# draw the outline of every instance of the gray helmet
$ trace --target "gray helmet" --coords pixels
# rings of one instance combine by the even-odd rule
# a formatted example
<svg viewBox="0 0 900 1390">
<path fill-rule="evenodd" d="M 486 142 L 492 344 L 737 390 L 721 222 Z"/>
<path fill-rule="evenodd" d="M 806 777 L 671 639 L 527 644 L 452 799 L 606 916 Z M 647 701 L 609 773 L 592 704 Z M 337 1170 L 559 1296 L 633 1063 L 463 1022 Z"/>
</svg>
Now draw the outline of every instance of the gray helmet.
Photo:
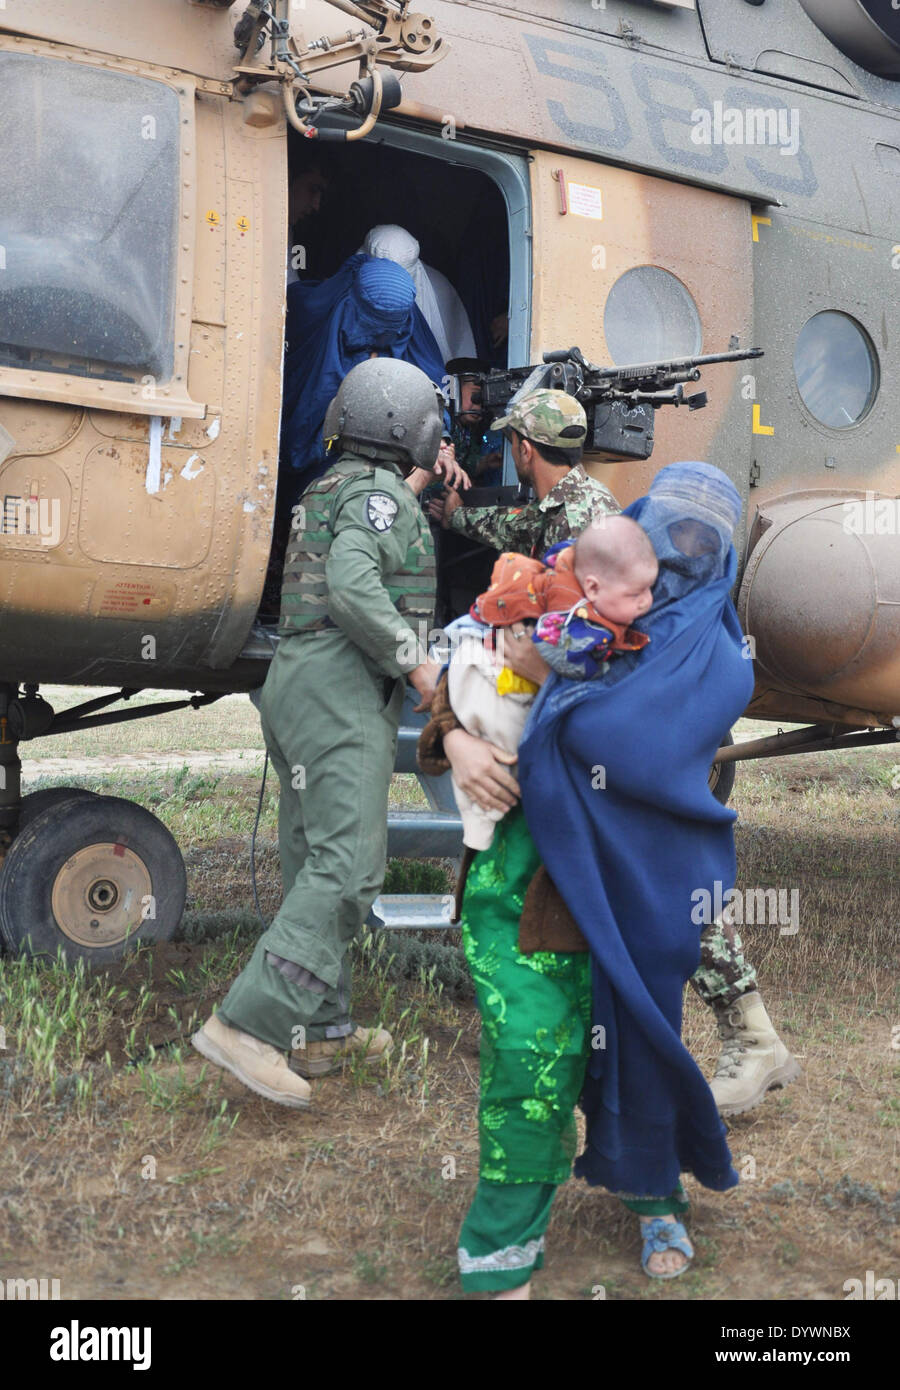
<svg viewBox="0 0 900 1390">
<path fill-rule="evenodd" d="M 339 438 L 344 445 L 374 456 L 386 454 L 412 466 L 431 469 L 436 461 L 443 429 L 439 392 L 424 372 L 411 364 L 398 359 L 377 357 L 361 362 L 348 373 L 327 410 L 323 431 L 325 440 Z"/>
</svg>

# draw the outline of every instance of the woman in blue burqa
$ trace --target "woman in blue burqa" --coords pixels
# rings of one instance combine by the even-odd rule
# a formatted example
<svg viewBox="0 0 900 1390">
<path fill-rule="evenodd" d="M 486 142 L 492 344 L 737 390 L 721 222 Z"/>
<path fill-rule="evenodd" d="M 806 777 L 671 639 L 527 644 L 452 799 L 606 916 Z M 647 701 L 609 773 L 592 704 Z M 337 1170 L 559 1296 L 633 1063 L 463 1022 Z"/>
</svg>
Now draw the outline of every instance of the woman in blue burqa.
<svg viewBox="0 0 900 1390">
<path fill-rule="evenodd" d="M 651 538 L 660 566 L 650 611 L 635 624 L 651 638 L 644 650 L 619 656 L 600 677 L 579 682 L 549 673 L 536 699 L 518 753 L 522 808 L 506 814 L 491 849 L 476 855 L 466 884 L 462 923 L 482 1016 L 481 1177 L 459 1241 L 464 1288 L 499 1291 L 498 1297 L 527 1297 L 531 1273 L 543 1263 L 544 1236 L 556 1187 L 569 1175 L 575 1143 L 573 1111 L 579 1099 L 587 1120 L 586 1147 L 574 1166 L 577 1175 L 618 1195 L 641 1220 L 645 1272 L 669 1279 L 686 1270 L 693 1252 L 680 1218 L 688 1209 L 680 1175 L 686 1171 L 716 1191 L 738 1183 L 710 1087 L 681 1041 L 683 987 L 698 965 L 706 907 L 735 883 L 734 812 L 716 801 L 707 783 L 715 753 L 751 698 L 753 677 L 731 598 L 737 563 L 731 537 L 740 514 L 740 497 L 724 473 L 705 463 L 677 463 L 660 470 L 647 495 L 626 509 Z M 550 930 L 557 907 L 541 908 L 543 946 L 526 943 L 526 926 L 542 863 L 580 932 Z"/>
<path fill-rule="evenodd" d="M 288 485 L 294 501 L 326 468 L 326 445 L 321 436 L 327 408 L 350 369 L 372 355 L 399 357 L 424 370 L 439 389 L 443 385 L 444 366 L 435 338 L 415 302 L 416 292 L 412 278 L 399 264 L 360 253 L 350 257 L 331 278 L 318 283 L 300 281 L 288 287 L 281 455 L 282 467 L 294 471 L 293 485 Z"/>
</svg>

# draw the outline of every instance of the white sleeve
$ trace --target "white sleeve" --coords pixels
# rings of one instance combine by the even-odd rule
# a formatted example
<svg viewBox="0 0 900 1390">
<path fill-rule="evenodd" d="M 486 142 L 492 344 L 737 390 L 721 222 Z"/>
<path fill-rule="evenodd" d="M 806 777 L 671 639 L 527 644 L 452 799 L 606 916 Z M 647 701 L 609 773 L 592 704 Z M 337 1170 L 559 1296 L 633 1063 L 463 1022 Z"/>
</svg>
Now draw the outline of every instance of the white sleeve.
<svg viewBox="0 0 900 1390">
<path fill-rule="evenodd" d="M 446 361 L 459 357 L 475 357 L 476 353 L 474 338 L 467 313 L 459 295 L 447 277 L 433 267 L 424 266 L 425 271 L 440 320 L 442 333 L 438 333 L 430 319 L 424 305 L 420 306 L 434 333 Z"/>
</svg>

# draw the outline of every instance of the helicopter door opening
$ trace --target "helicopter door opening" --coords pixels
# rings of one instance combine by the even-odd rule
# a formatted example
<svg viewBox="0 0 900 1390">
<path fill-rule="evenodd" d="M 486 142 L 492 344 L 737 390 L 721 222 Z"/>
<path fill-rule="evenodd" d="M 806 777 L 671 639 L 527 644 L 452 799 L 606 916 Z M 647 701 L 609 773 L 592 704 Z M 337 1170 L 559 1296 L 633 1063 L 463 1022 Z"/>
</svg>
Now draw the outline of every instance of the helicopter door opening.
<svg viewBox="0 0 900 1390">
<path fill-rule="evenodd" d="M 312 148 L 307 141 L 288 139 L 290 228 L 286 230 L 286 270 L 289 288 L 295 281 L 316 285 L 342 274 L 342 267 L 364 247 L 368 233 L 379 227 L 378 254 L 392 249 L 407 269 L 418 242 L 418 263 L 411 270 L 419 292 L 416 298 L 438 345 L 443 390 L 450 386 L 447 365 L 462 357 L 481 370 L 528 361 L 530 278 L 529 202 L 524 161 L 471 147 L 458 148 L 448 160 L 446 140 L 411 132 L 382 131 L 378 139 Z M 288 335 L 277 505 L 270 562 L 259 617 L 266 625 L 277 623 L 282 569 L 293 507 L 303 490 L 325 467 L 324 458 L 314 458 L 310 470 L 296 468 L 307 449 L 321 450 L 318 427 L 313 444 L 296 445 L 300 437 L 294 403 L 313 385 L 294 364 L 305 360 L 301 295 L 289 293 Z M 438 563 L 438 625 L 466 611 L 474 596 L 487 585 L 495 553 L 433 523 Z M 470 475 L 480 503 L 493 501 L 501 484 L 516 482 L 508 460 L 504 477 L 503 440 L 488 431 L 489 419 L 463 425 L 451 390 L 450 418 L 458 457 Z M 438 484 L 427 491 L 433 499 L 443 491 Z M 301 410 L 298 414 L 308 428 L 310 415 Z M 466 390 L 478 398 L 474 382 Z"/>
</svg>

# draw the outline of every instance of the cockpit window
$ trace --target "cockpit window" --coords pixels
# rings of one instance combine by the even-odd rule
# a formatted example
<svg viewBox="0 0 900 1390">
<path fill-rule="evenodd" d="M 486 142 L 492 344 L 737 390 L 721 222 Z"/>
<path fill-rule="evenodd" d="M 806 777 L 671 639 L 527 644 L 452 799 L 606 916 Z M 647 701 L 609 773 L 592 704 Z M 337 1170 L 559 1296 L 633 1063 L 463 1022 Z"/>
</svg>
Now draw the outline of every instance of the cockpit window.
<svg viewBox="0 0 900 1390">
<path fill-rule="evenodd" d="M 147 374 L 164 381 L 173 373 L 173 334 L 179 163 L 179 100 L 173 89 L 152 80 L 43 57 L 0 52 L 0 149 L 0 365 L 132 381 Z"/>
</svg>

